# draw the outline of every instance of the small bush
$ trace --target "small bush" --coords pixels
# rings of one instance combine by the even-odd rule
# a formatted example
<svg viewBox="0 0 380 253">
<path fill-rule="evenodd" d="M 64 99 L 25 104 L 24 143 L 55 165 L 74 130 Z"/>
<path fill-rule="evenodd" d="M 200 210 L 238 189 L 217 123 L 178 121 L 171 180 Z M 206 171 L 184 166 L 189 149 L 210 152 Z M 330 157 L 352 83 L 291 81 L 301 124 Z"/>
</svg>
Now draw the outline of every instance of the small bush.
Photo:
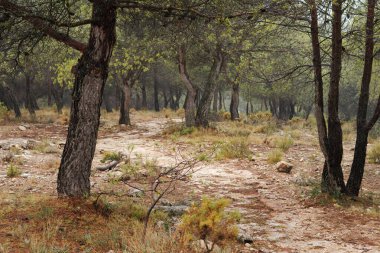
<svg viewBox="0 0 380 253">
<path fill-rule="evenodd" d="M 252 153 L 249 148 L 248 142 L 244 139 L 239 138 L 237 139 L 233 139 L 228 142 L 224 143 L 221 144 L 217 152 L 216 157 L 217 160 L 228 159 L 242 159 L 246 158 L 250 159 L 252 157 Z"/>
<path fill-rule="evenodd" d="M 93 203 L 93 205 L 96 211 L 100 214 L 105 217 L 110 217 L 113 212 L 115 211 L 116 207 L 115 205 L 110 202 L 106 201 L 106 200 L 99 199 Z"/>
<path fill-rule="evenodd" d="M 378 164 L 380 164 L 380 143 L 375 143 L 371 148 L 368 153 L 368 159 L 369 163 Z"/>
<path fill-rule="evenodd" d="M 273 121 L 269 121 L 267 122 L 262 123 L 264 124 L 260 124 L 256 126 L 255 127 L 254 132 L 256 133 L 260 133 L 264 134 L 269 135 L 273 134 L 277 129 L 278 128 L 276 124 L 277 123 Z"/>
<path fill-rule="evenodd" d="M 176 116 L 183 118 L 185 117 L 185 109 L 181 108 L 179 109 L 175 112 Z"/>
<path fill-rule="evenodd" d="M 15 165 L 11 164 L 7 169 L 7 177 L 12 178 L 17 177 L 21 175 L 21 171 L 19 167 Z"/>
<path fill-rule="evenodd" d="M 118 152 L 105 152 L 103 155 L 103 157 L 101 161 L 103 163 L 111 161 L 120 161 L 122 158 L 122 154 Z"/>
<path fill-rule="evenodd" d="M 1 102 L 0 103 L 0 121 L 5 121 L 9 120 L 9 111 L 7 107 Z"/>
<path fill-rule="evenodd" d="M 49 206 L 45 205 L 42 205 L 38 211 L 36 215 L 36 217 L 42 220 L 47 220 L 49 218 L 53 217 L 54 211 L 54 209 Z"/>
<path fill-rule="evenodd" d="M 258 112 L 256 113 L 251 114 L 247 117 L 254 123 L 259 123 L 268 122 L 273 120 L 273 115 L 269 112 Z"/>
<path fill-rule="evenodd" d="M 238 229 L 236 225 L 237 222 L 240 218 L 240 214 L 236 212 L 226 212 L 225 209 L 230 203 L 230 201 L 226 199 L 221 199 L 217 200 L 208 198 L 204 198 L 200 204 L 201 205 L 194 205 L 189 209 L 187 213 L 183 215 L 181 223 L 179 227 L 179 231 L 181 235 L 182 241 L 185 245 L 190 245 L 190 243 L 199 240 L 203 240 L 208 248 L 206 252 L 210 252 L 216 243 L 219 246 L 225 246 L 227 242 L 236 240 Z M 211 245 L 208 245 L 210 241 Z"/>
<path fill-rule="evenodd" d="M 280 150 L 276 149 L 272 151 L 268 154 L 268 156 L 267 160 L 269 164 L 273 164 L 277 163 L 281 161 L 283 157 L 283 152 Z"/>
<path fill-rule="evenodd" d="M 33 149 L 33 150 L 41 153 L 48 154 L 58 153 L 61 151 L 58 148 L 58 147 L 51 145 L 49 141 L 47 140 L 43 140 L 43 141 L 38 143 Z"/>
<path fill-rule="evenodd" d="M 231 119 L 231 115 L 230 112 L 223 111 L 219 111 L 218 113 L 218 117 L 223 120 L 229 120 Z"/>
<path fill-rule="evenodd" d="M 286 152 L 292 145 L 293 147 L 294 142 L 292 138 L 288 136 L 283 136 L 285 137 L 276 137 L 274 140 L 274 146 L 279 149 L 280 149 L 284 152 Z"/>
</svg>

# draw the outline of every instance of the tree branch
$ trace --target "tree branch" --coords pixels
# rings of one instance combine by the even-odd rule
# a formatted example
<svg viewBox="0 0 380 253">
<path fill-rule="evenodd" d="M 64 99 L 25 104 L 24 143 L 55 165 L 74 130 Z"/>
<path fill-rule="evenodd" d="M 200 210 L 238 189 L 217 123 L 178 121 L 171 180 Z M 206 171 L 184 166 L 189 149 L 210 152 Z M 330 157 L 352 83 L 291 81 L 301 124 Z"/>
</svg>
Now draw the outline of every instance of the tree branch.
<svg viewBox="0 0 380 253">
<path fill-rule="evenodd" d="M 83 53 L 87 46 L 87 45 L 79 41 L 72 38 L 67 34 L 58 31 L 54 29 L 50 26 L 51 22 L 43 18 L 38 16 L 28 15 L 31 11 L 26 8 L 15 4 L 7 0 L 0 0 L 0 8 L 11 14 L 24 20 L 29 22 L 35 29 L 39 30 L 50 37 L 71 47 Z M 87 24 L 90 21 L 86 21 L 82 21 Z M 65 26 L 62 23 L 61 26 Z M 74 25 L 79 25 L 78 23 Z"/>
</svg>

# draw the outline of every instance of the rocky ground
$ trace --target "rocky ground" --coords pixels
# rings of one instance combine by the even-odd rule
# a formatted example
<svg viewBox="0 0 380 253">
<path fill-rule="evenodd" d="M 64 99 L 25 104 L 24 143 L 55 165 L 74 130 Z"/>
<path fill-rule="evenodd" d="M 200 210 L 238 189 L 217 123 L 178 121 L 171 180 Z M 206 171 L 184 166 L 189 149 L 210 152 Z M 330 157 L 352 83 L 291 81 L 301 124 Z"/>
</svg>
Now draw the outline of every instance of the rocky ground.
<svg viewBox="0 0 380 253">
<path fill-rule="evenodd" d="M 189 182 L 176 193 L 174 199 L 197 199 L 204 195 L 229 198 L 233 200 L 231 209 L 238 209 L 242 216 L 242 221 L 239 225 L 244 252 L 380 252 L 380 228 L 379 203 L 370 203 L 360 200 L 353 204 L 346 205 L 332 201 L 324 204 L 323 199 L 313 198 L 313 190 L 321 173 L 322 158 L 316 145 L 314 133 L 304 132 L 299 141 L 287 151 L 283 160 L 291 163 L 294 167 L 290 173 L 279 173 L 274 166 L 267 163 L 267 154 L 273 149 L 264 142 L 251 143 L 249 147 L 253 155 L 252 159 L 213 160 L 199 166 Z M 55 195 L 57 169 L 65 137 L 66 127 L 59 124 L 10 123 L 1 127 L 0 134 L 0 190 L 3 196 L 24 193 Z M 99 166 L 103 151 L 113 151 L 122 152 L 133 157 L 142 156 L 151 159 L 156 159 L 158 164 L 163 165 L 172 164 L 176 159 L 174 148 L 188 151 L 197 148 L 192 144 L 164 136 L 160 134 L 171 120 L 161 116 L 147 118 L 134 116 L 134 127 L 119 127 L 106 122 L 102 125 L 96 151 L 93 167 Z M 380 196 L 380 166 L 368 165 L 362 191 L 367 196 Z M 114 187 L 120 190 L 120 186 L 110 185 L 109 178 L 114 172 L 102 172 L 94 169 L 91 177 L 93 192 L 97 192 Z M 8 178 L 6 174 L 9 159 L 19 163 L 22 172 L 19 177 Z M 343 165 L 347 171 L 352 154 L 352 143 L 347 141 Z"/>
</svg>

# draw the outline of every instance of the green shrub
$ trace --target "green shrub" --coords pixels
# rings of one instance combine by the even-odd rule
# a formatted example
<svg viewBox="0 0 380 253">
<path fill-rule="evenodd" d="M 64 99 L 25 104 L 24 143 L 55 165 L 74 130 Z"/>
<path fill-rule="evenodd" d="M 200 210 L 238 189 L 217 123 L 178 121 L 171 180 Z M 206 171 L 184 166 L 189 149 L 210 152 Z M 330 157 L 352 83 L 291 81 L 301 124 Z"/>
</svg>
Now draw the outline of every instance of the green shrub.
<svg viewBox="0 0 380 253">
<path fill-rule="evenodd" d="M 120 161 L 122 158 L 122 154 L 118 152 L 105 152 L 103 155 L 103 157 L 101 161 L 103 163 L 111 161 Z"/>
<path fill-rule="evenodd" d="M 196 131 L 198 129 L 194 127 L 186 127 L 182 124 L 171 123 L 164 129 L 163 134 L 165 135 L 182 136 L 189 135 Z"/>
<path fill-rule="evenodd" d="M 182 221 L 179 227 L 182 241 L 185 245 L 190 245 L 190 243 L 199 240 L 203 240 L 210 253 L 215 244 L 222 247 L 225 246 L 227 242 L 236 240 L 238 232 L 238 229 L 236 225 L 240 218 L 240 214 L 236 212 L 226 212 L 225 209 L 230 203 L 230 201 L 226 199 L 216 199 L 204 198 L 199 205 L 193 205 L 182 218 Z M 210 241 L 211 245 L 208 245 Z"/>
<path fill-rule="evenodd" d="M 7 177 L 11 178 L 20 176 L 21 175 L 21 171 L 19 167 L 15 165 L 11 164 L 7 169 Z"/>
<path fill-rule="evenodd" d="M 268 156 L 267 160 L 269 164 L 273 164 L 277 163 L 281 161 L 283 157 L 283 152 L 281 150 L 277 149 L 276 149 L 272 151 L 268 154 Z"/>
<path fill-rule="evenodd" d="M 244 139 L 240 138 L 235 139 L 235 138 L 231 140 L 220 145 L 216 154 L 216 158 L 217 160 L 230 159 L 243 159 L 248 158 L 249 160 L 252 156 L 252 153 L 249 148 L 248 142 Z"/>
<path fill-rule="evenodd" d="M 380 164 L 380 143 L 375 143 L 371 148 L 368 153 L 368 159 L 369 163 Z"/>
</svg>

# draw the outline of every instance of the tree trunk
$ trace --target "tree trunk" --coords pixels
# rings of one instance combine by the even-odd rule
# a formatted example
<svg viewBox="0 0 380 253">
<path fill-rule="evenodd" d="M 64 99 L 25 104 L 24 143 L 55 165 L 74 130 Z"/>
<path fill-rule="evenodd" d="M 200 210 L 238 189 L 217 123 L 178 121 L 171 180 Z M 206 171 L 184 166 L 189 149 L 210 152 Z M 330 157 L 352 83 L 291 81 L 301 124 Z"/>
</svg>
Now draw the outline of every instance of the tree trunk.
<svg viewBox="0 0 380 253">
<path fill-rule="evenodd" d="M 212 67 L 209 74 L 208 79 L 197 110 L 195 122 L 196 126 L 205 128 L 209 126 L 209 122 L 208 119 L 212 96 L 214 92 L 217 87 L 217 80 L 222 68 L 223 61 L 223 57 L 220 48 L 217 48 L 216 51 Z"/>
<path fill-rule="evenodd" d="M 85 197 L 90 194 L 90 179 L 91 167 L 96 145 L 97 136 L 98 132 L 103 89 L 108 75 L 108 67 L 115 41 L 115 32 L 116 10 L 113 1 L 93 0 L 92 18 L 94 21 L 91 26 L 90 38 L 86 48 L 76 67 L 75 74 L 75 81 L 73 91 L 73 97 L 67 138 L 63 153 L 58 175 L 57 189 L 59 196 Z"/>
<path fill-rule="evenodd" d="M 64 86 L 52 86 L 52 93 L 54 100 L 56 104 L 58 114 L 62 114 L 63 105 L 65 104 L 63 102 L 64 88 L 65 90 Z"/>
<path fill-rule="evenodd" d="M 142 109 L 145 110 L 148 108 L 147 99 L 146 84 L 146 80 L 144 75 L 142 78 L 141 85 L 142 101 Z"/>
<path fill-rule="evenodd" d="M 13 109 L 15 114 L 16 119 L 21 117 L 21 113 L 18 102 L 14 94 L 12 89 L 11 89 L 7 86 L 6 85 L 4 86 L 0 84 L 0 99 L 9 110 Z"/>
<path fill-rule="evenodd" d="M 239 85 L 238 83 L 234 83 L 232 86 L 232 91 L 230 108 L 231 120 L 235 120 L 239 118 L 239 110 L 238 112 L 239 104 Z"/>
<path fill-rule="evenodd" d="M 342 60 L 342 36 L 341 32 L 342 26 L 342 0 L 333 1 L 332 8 L 333 12 L 332 35 L 332 57 L 330 79 L 330 85 L 328 99 L 328 138 L 329 142 L 328 149 L 329 156 L 328 157 L 328 161 L 329 177 L 334 177 L 330 180 L 324 182 L 329 192 L 337 192 L 335 191 L 345 192 L 345 184 L 341 164 L 343 153 L 342 133 L 341 124 L 339 117 L 339 87 L 341 74 Z"/>
<path fill-rule="evenodd" d="M 178 63 L 179 71 L 181 79 L 185 85 L 187 90 L 187 93 L 184 106 L 185 108 L 185 123 L 187 127 L 191 127 L 195 126 L 196 101 L 197 94 L 198 94 L 196 86 L 193 84 L 187 72 L 186 59 L 186 49 L 184 45 L 181 45 L 178 49 Z"/>
<path fill-rule="evenodd" d="M 108 94 L 104 94 L 104 100 L 103 98 L 105 107 L 107 113 L 111 113 L 113 112 L 112 107 L 110 102 L 110 98 Z"/>
<path fill-rule="evenodd" d="M 216 89 L 214 90 L 213 99 L 213 112 L 216 113 L 217 113 L 218 109 L 219 93 L 218 89 Z"/>
<path fill-rule="evenodd" d="M 181 95 L 181 90 L 178 89 L 176 92 L 175 97 L 174 103 L 175 105 L 175 110 L 178 110 L 179 108 L 179 104 L 182 94 Z"/>
<path fill-rule="evenodd" d="M 163 92 L 164 102 L 164 106 L 162 107 L 167 108 L 168 108 L 169 102 L 170 102 L 168 96 L 167 98 L 166 90 L 165 89 L 161 90 L 163 91 L 162 94 Z"/>
<path fill-rule="evenodd" d="M 219 107 L 218 108 L 220 112 L 223 108 L 223 99 L 224 101 L 223 95 L 221 90 L 219 90 Z"/>
<path fill-rule="evenodd" d="M 373 61 L 374 41 L 374 23 L 376 0 L 368 0 L 368 6 L 366 28 L 366 36 L 365 59 L 363 71 L 362 81 L 357 114 L 357 132 L 354 156 L 350 174 L 347 184 L 347 193 L 354 196 L 358 196 L 359 194 L 364 173 L 364 169 L 366 157 L 368 140 L 368 134 L 372 126 L 367 124 L 367 115 L 369 96 L 369 90 L 371 81 Z"/>
<path fill-rule="evenodd" d="M 25 82 L 26 80 L 25 87 L 25 106 L 28 110 L 30 114 L 30 115 L 34 116 L 35 114 L 35 110 L 32 99 L 33 100 L 31 92 L 31 84 L 32 80 L 31 76 L 27 73 L 25 75 Z"/>
<path fill-rule="evenodd" d="M 122 97 L 121 93 L 122 93 L 121 91 L 119 82 L 116 82 L 115 80 L 115 110 L 118 111 L 120 110 L 120 107 L 121 95 Z"/>
<path fill-rule="evenodd" d="M 311 19 L 311 29 L 313 56 L 313 62 L 315 81 L 315 111 L 320 147 L 325 158 L 324 169 L 322 175 L 322 189 L 331 193 L 338 191 L 345 192 L 345 187 L 341 165 L 341 161 L 343 153 L 342 142 L 342 135 L 340 122 L 338 114 L 339 90 L 339 84 L 341 68 L 341 55 L 342 51 L 341 30 L 341 18 L 342 12 L 341 7 L 341 0 L 338 0 L 333 3 L 333 25 L 332 48 L 332 56 L 330 85 L 328 107 L 329 111 L 328 128 L 327 130 L 324 114 L 322 63 L 320 51 L 318 20 L 317 8 L 315 0 L 309 0 Z"/>
<path fill-rule="evenodd" d="M 186 99 L 185 110 L 185 124 L 188 128 L 189 127 L 195 126 L 196 104 L 195 105 L 196 92 L 194 91 L 188 91 Z"/>
<path fill-rule="evenodd" d="M 154 66 L 153 70 L 154 74 L 154 107 L 156 112 L 158 112 L 160 111 L 159 100 L 159 96 L 158 92 L 159 94 L 158 87 L 159 84 L 158 79 L 157 66 Z"/>
<path fill-rule="evenodd" d="M 130 114 L 131 99 L 132 97 L 130 83 L 128 79 L 124 79 L 123 84 L 122 90 L 122 94 L 120 110 L 119 124 L 131 125 Z"/>
<path fill-rule="evenodd" d="M 48 100 L 47 102 L 49 107 L 53 106 L 52 105 L 52 88 L 53 82 L 49 80 L 47 83 L 48 89 Z"/>
</svg>

